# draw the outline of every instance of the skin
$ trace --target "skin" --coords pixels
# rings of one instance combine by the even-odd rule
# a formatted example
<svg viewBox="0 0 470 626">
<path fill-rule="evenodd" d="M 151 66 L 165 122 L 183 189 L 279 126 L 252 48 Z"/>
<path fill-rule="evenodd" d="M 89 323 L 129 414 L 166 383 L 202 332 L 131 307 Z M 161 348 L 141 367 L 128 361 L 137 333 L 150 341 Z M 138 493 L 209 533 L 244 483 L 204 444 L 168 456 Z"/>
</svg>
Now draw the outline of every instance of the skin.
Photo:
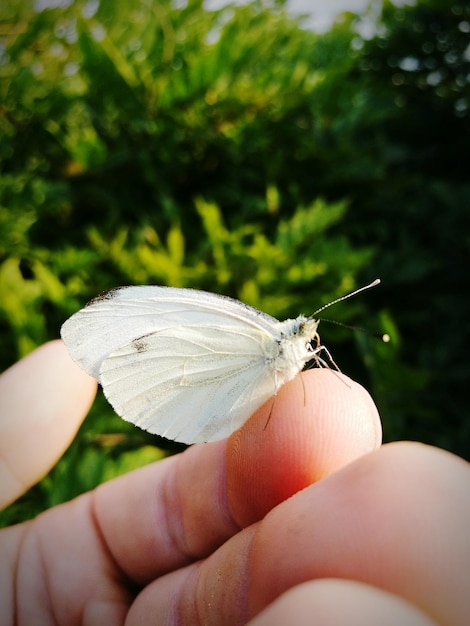
<svg viewBox="0 0 470 626">
<path fill-rule="evenodd" d="M 274 402 L 269 402 L 226 441 L 196 445 L 181 454 L 117 478 L 65 504 L 52 508 L 32 521 L 0 531 L 0 624 L 33 624 L 102 625 L 187 624 L 273 626 L 289 624 L 356 625 L 464 626 L 470 622 L 470 539 L 469 464 L 442 450 L 414 443 L 382 445 L 378 413 L 366 391 L 351 380 L 327 370 L 311 370 L 282 388 Z M 0 495 L 6 504 L 46 472 L 69 442 L 89 408 L 97 385 L 71 362 L 61 341 L 40 348 L 0 376 Z"/>
</svg>

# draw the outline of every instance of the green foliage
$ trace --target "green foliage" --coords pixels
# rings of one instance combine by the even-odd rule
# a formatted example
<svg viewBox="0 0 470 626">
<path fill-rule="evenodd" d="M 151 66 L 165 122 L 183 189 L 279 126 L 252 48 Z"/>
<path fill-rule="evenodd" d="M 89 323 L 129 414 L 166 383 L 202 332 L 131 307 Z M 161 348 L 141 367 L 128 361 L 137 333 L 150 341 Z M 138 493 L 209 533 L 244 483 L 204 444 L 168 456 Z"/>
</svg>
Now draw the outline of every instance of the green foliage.
<svg viewBox="0 0 470 626">
<path fill-rule="evenodd" d="M 35 2 L 7 0 L 0 32 L 0 326 L 3 368 L 59 332 L 62 321 L 100 291 L 122 284 L 161 284 L 200 288 L 231 295 L 281 318 L 306 313 L 380 275 L 383 287 L 334 309 L 335 319 L 389 332 L 393 341 L 385 346 L 366 336 L 323 324 L 322 334 L 344 371 L 368 385 L 381 409 L 387 439 L 409 437 L 434 443 L 470 455 L 470 432 L 465 423 L 463 385 L 467 378 L 468 303 L 464 296 L 469 247 L 469 186 L 466 167 L 469 115 L 468 3 L 425 0 L 398 8 L 386 1 L 373 38 L 360 36 L 355 16 L 347 14 L 325 35 L 310 33 L 286 16 L 282 2 L 261 2 L 209 12 L 200 0 L 176 3 L 118 0 L 111 3 L 76 0 L 64 8 L 35 10 Z M 104 402 L 99 400 L 70 449 L 50 476 L 21 500 L 6 521 L 17 519 L 89 488 L 134 463 L 143 463 L 152 440 L 116 418 Z M 113 447 L 97 443 L 118 433 L 124 443 Z M 54 492 L 51 481 L 63 487 Z"/>
<path fill-rule="evenodd" d="M 376 258 L 376 271 L 387 278 L 387 290 L 373 295 L 383 307 L 386 301 L 400 303 L 402 310 L 397 312 L 407 365 L 416 383 L 415 391 L 391 400 L 395 408 L 389 412 L 395 421 L 406 416 L 402 428 L 394 430 L 395 435 L 419 439 L 453 449 L 468 457 L 470 450 L 469 428 L 467 424 L 465 382 L 469 374 L 467 354 L 470 343 L 467 265 L 470 258 L 470 188 L 467 165 L 470 131 L 470 62 L 468 43 L 470 27 L 470 3 L 422 0 L 414 6 L 397 7 L 386 1 L 377 36 L 365 43 L 356 72 L 364 81 L 364 93 L 372 95 L 381 115 L 376 119 L 363 117 L 356 127 L 369 153 L 373 155 L 381 171 L 376 183 L 370 183 L 367 198 L 362 193 L 351 199 L 351 211 L 345 225 L 358 245 L 375 241 L 380 253 Z M 352 223 L 354 211 L 361 213 L 360 230 Z"/>
</svg>

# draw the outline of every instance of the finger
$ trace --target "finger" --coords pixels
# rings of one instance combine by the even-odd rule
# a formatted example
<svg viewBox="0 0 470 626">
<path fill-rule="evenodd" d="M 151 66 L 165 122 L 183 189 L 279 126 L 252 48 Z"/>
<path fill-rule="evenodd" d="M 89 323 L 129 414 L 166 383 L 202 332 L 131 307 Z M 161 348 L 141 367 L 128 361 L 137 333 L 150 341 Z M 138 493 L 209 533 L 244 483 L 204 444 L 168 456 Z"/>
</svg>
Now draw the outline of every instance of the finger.
<svg viewBox="0 0 470 626">
<path fill-rule="evenodd" d="M 318 369 L 305 372 L 288 386 L 282 388 L 274 400 L 274 404 L 268 402 L 241 430 L 229 439 L 227 451 L 227 486 L 230 509 L 235 520 L 242 527 L 262 518 L 272 508 L 295 493 L 379 446 L 381 442 L 381 425 L 377 410 L 369 395 L 364 388 L 348 378 L 326 369 Z"/>
<path fill-rule="evenodd" d="M 380 451 L 365 457 L 300 494 L 291 511 L 286 502 L 263 521 L 250 549 L 251 560 L 250 577 L 253 582 L 250 592 L 251 612 L 256 613 L 286 589 L 306 580 L 330 576 L 359 580 L 392 592 L 415 604 L 440 623 L 469 624 L 468 583 L 470 504 L 467 496 L 470 476 L 470 466 L 459 458 L 437 449 L 414 444 L 396 444 L 383 447 Z M 266 578 L 274 562 L 279 574 L 266 586 Z M 295 543 L 280 544 L 281 532 L 284 536 L 295 537 Z M 301 523 L 308 516 L 309 524 Z"/>
<path fill-rule="evenodd" d="M 371 586 L 349 580 L 323 579 L 300 584 L 283 594 L 256 617 L 247 626 L 284 626 L 288 624 L 295 626 L 310 626 L 314 623 L 324 626 L 374 626 L 378 625 L 387 626 L 438 626 L 436 622 L 413 605 L 394 595 Z"/>
<path fill-rule="evenodd" d="M 394 594 L 409 602 L 438 623 L 465 626 L 470 623 L 470 607 L 468 603 L 468 582 L 470 503 L 468 499 L 469 467 L 463 460 L 439 450 L 415 444 L 399 444 L 385 447 L 360 459 L 325 479 L 305 489 L 277 507 L 260 522 L 237 534 L 207 559 L 162 577 L 144 589 L 133 604 L 128 619 L 129 626 L 136 624 L 146 615 L 158 615 L 162 623 L 177 623 L 232 624 L 245 623 L 264 609 L 287 590 L 306 581 L 332 577 L 363 582 Z"/>
<path fill-rule="evenodd" d="M 267 427 L 266 422 L 271 409 L 264 407 L 230 441 L 194 446 L 179 456 L 103 485 L 97 492 L 95 500 L 96 516 L 107 544 L 116 561 L 129 577 L 142 583 L 207 555 L 242 527 L 263 516 L 273 506 L 313 481 L 379 444 L 377 412 L 368 394 L 351 381 L 345 382 L 329 372 L 310 372 L 303 386 L 298 380 L 284 387 L 276 398 Z"/>
<path fill-rule="evenodd" d="M 0 376 L 0 507 L 7 505 L 46 474 L 68 446 L 89 408 L 96 392 L 96 382 L 74 364 L 61 341 L 53 341 L 42 346 L 14 365 Z"/>
</svg>

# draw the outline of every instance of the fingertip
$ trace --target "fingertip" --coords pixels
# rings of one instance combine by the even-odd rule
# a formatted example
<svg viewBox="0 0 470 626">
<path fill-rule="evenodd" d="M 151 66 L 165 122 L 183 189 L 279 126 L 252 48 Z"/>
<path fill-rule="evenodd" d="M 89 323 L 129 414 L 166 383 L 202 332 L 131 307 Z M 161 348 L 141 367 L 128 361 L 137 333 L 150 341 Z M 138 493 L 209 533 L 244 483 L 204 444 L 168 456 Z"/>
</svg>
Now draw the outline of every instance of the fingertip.
<svg viewBox="0 0 470 626">
<path fill-rule="evenodd" d="M 381 441 L 380 421 L 375 405 L 365 389 L 350 379 L 330 370 L 317 369 L 305 372 L 283 387 L 275 398 L 259 409 L 242 428 L 231 436 L 227 445 L 227 475 L 229 502 L 234 518 L 241 526 L 245 526 L 261 518 L 276 505 L 300 490 L 379 446 Z"/>
<path fill-rule="evenodd" d="M 68 446 L 88 411 L 96 393 L 97 383 L 77 366 L 71 359 L 62 341 L 57 339 L 41 346 L 15 364 L 0 376 L 0 505 L 7 505 L 46 474 Z"/>
<path fill-rule="evenodd" d="M 370 395 L 364 387 L 345 375 L 326 369 L 305 371 L 304 376 L 307 397 L 305 410 L 303 412 L 303 421 L 307 424 L 308 434 L 318 442 L 315 448 L 316 457 L 317 479 L 328 475 L 353 461 L 357 458 L 380 447 L 382 440 L 382 428 L 377 408 Z"/>
<path fill-rule="evenodd" d="M 249 622 L 249 626 L 280 626 L 290 622 L 298 626 L 307 626 L 313 623 L 331 626 L 349 625 L 374 626 L 379 623 L 383 626 L 394 626 L 398 624 L 405 626 L 436 626 L 436 622 L 431 619 L 417 607 L 400 597 L 378 588 L 357 581 L 336 579 L 319 579 L 305 582 L 290 589 L 279 597 Z"/>
</svg>

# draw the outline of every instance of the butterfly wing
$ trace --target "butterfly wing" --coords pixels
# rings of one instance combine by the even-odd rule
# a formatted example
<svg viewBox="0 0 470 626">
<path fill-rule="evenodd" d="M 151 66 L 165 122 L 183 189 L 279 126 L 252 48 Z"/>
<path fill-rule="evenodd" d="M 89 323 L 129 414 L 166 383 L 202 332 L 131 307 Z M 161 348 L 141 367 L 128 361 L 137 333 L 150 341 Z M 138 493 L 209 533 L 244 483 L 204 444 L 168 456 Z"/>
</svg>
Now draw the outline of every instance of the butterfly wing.
<svg viewBox="0 0 470 626">
<path fill-rule="evenodd" d="M 152 286 L 132 286 L 113 289 L 95 298 L 85 307 L 70 317 L 62 326 L 61 335 L 73 359 L 87 372 L 98 380 L 102 362 L 112 353 L 142 336 L 179 326 L 211 324 L 215 326 L 229 322 L 243 328 L 252 327 L 263 330 L 270 334 L 279 322 L 274 318 L 260 311 L 231 298 L 197 290 Z"/>
<path fill-rule="evenodd" d="M 276 381 L 272 365 L 279 347 L 276 339 L 279 323 L 276 319 L 233 299 L 195 290 L 159 287 L 125 287 L 103 294 L 69 319 L 62 327 L 62 336 L 73 358 L 89 373 L 99 380 L 109 401 L 120 416 L 153 433 L 187 443 L 215 440 L 227 436 L 242 424 L 260 406 L 276 392 Z"/>
<path fill-rule="evenodd" d="M 206 324 L 170 328 L 144 336 L 119 349 L 104 360 L 100 372 L 100 378 L 105 394 L 117 413 L 127 420 L 150 432 L 186 443 L 213 441 L 228 436 L 246 421 L 248 417 L 276 391 L 273 369 L 266 361 L 266 351 L 273 348 L 272 339 L 263 332 L 253 328 L 245 329 L 243 334 L 231 326 L 223 327 Z"/>
</svg>

